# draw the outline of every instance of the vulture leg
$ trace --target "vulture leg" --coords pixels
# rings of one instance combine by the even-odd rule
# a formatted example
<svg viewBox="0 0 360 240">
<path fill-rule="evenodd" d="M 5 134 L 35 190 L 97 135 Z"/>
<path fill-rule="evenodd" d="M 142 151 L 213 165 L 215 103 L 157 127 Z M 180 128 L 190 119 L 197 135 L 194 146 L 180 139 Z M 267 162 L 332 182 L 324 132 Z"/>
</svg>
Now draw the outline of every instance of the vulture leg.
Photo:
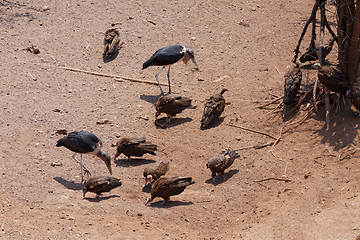
<svg viewBox="0 0 360 240">
<path fill-rule="evenodd" d="M 160 70 L 156 75 L 157 76 L 155 76 L 160 88 L 162 96 L 164 96 L 164 93 L 162 89 L 161 85 L 159 81 L 158 76 L 163 70 L 165 67 L 164 65 Z M 170 85 L 169 86 L 170 88 Z"/>
<path fill-rule="evenodd" d="M 163 207 L 170 199 L 170 197 L 167 197 L 166 199 L 165 197 L 162 203 Z"/>
<path fill-rule="evenodd" d="M 166 124 L 169 124 L 171 120 L 171 116 L 167 116 L 166 120 Z"/>
<path fill-rule="evenodd" d="M 171 93 L 170 79 L 170 69 L 171 65 L 169 65 L 168 74 L 167 72 L 168 81 L 169 89 L 169 93 Z"/>
</svg>

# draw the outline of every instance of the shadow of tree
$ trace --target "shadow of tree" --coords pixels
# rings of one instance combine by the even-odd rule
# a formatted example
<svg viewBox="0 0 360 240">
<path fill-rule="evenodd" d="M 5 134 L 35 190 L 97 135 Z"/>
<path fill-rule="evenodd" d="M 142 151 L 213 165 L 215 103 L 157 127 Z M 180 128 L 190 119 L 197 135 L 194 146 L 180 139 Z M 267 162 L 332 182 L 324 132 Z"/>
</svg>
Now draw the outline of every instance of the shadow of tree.
<svg viewBox="0 0 360 240">
<path fill-rule="evenodd" d="M 82 183 L 77 183 L 73 181 L 69 181 L 65 179 L 64 179 L 61 177 L 54 177 L 54 180 L 61 184 L 68 189 L 77 190 L 83 190 L 84 184 Z"/>
<path fill-rule="evenodd" d="M 318 108 L 317 114 L 313 116 L 313 119 L 320 121 L 324 123 L 322 128 L 314 132 L 318 134 L 322 137 L 321 143 L 323 144 L 326 143 L 333 147 L 334 147 L 335 152 L 354 142 L 358 134 L 360 128 L 359 123 L 359 117 L 355 116 L 355 113 L 349 109 L 345 109 L 339 110 L 342 112 L 334 113 L 332 109 L 330 128 L 328 130 L 326 129 L 325 116 L 325 108 L 326 107 L 322 106 Z"/>
<path fill-rule="evenodd" d="M 205 181 L 205 183 L 214 185 L 215 186 L 219 184 L 221 184 L 227 181 L 231 178 L 240 171 L 237 169 L 232 169 L 234 170 L 230 170 L 230 171 L 225 173 L 221 175 L 218 175 L 215 180 L 215 182 L 214 183 L 213 178 L 211 178 Z"/>
<path fill-rule="evenodd" d="M 143 158 L 135 159 L 130 159 L 124 158 L 126 159 L 121 159 L 115 160 L 116 167 L 127 167 L 138 166 L 146 164 L 148 164 L 156 162 L 155 160 L 147 159 L 141 159 Z"/>
</svg>

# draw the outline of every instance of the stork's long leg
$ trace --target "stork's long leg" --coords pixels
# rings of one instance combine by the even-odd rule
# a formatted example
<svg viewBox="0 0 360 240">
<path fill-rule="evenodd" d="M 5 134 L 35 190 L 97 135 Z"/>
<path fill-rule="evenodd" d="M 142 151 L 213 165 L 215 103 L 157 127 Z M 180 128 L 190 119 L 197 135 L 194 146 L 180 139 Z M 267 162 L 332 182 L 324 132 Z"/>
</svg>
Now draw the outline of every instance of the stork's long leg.
<svg viewBox="0 0 360 240">
<path fill-rule="evenodd" d="M 90 175 L 91 175 L 91 174 L 88 168 L 84 165 L 83 166 L 82 159 L 82 153 L 81 156 L 81 160 L 79 161 L 76 157 L 76 152 L 72 157 L 76 162 L 80 164 L 81 170 L 81 176 L 82 180 L 81 180 L 83 183 L 83 170 L 86 174 Z"/>
<path fill-rule="evenodd" d="M 158 76 L 163 70 L 165 67 L 164 65 L 160 70 L 156 75 L 157 76 L 155 76 L 157 81 L 159 85 L 160 91 L 161 89 L 161 93 L 164 97 L 164 93 L 162 89 L 161 85 L 159 81 Z"/>
<path fill-rule="evenodd" d="M 169 89 L 169 93 L 171 93 L 170 79 L 170 69 L 171 65 L 169 65 L 168 74 L 167 72 L 168 81 Z"/>
</svg>

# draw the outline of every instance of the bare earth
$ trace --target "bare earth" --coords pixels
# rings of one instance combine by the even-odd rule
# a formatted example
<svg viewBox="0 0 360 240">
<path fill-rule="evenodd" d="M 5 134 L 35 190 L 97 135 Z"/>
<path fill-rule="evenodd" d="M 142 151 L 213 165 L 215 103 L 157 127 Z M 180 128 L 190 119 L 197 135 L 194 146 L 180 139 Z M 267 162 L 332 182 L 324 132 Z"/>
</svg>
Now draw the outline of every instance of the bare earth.
<svg viewBox="0 0 360 240">
<path fill-rule="evenodd" d="M 1 127 L 0 179 L 0 239 L 244 239 L 248 240 L 279 239 L 355 239 L 360 233 L 359 156 L 357 152 L 340 161 L 339 156 L 350 144 L 358 142 L 359 122 L 350 109 L 332 114 L 332 128 L 325 131 L 323 108 L 299 126 L 285 133 L 271 154 L 271 147 L 255 150 L 239 151 L 241 156 L 226 173 L 223 180 L 212 183 L 210 171 L 205 166 L 209 158 L 227 148 L 240 148 L 274 142 L 271 137 L 228 126 L 230 123 L 267 133 L 277 138 L 284 123 L 279 112 L 256 108 L 283 93 L 283 74 L 289 69 L 298 38 L 312 7 L 313 1 L 227 1 L 117 1 L 78 0 L 74 1 L 4 1 L 0 2 Z M 113 176 L 121 178 L 124 185 L 98 199 L 91 193 L 83 200 L 79 167 L 71 157 L 72 153 L 64 148 L 55 148 L 56 141 L 65 135 L 55 133 L 62 128 L 70 131 L 85 130 L 95 133 L 104 142 L 104 148 L 113 156 L 116 149 L 111 145 L 124 136 L 143 137 L 159 146 L 156 156 L 146 155 L 140 160 L 127 160 L 123 155 L 113 163 Z M 56 67 L 63 66 L 155 82 L 158 67 L 141 70 L 142 65 L 158 48 L 177 43 L 192 47 L 202 72 L 195 71 L 193 63 L 173 65 L 171 74 L 174 92 L 193 99 L 194 109 L 187 109 L 176 117 L 167 129 L 159 129 L 154 124 L 154 103 L 160 92 L 157 86 L 74 72 Z M 162 206 L 162 200 L 157 198 L 151 206 L 144 205 L 149 193 L 143 191 L 142 171 L 145 165 L 161 159 L 170 159 L 169 176 L 192 176 L 196 183 L 190 186 L 180 195 L 174 196 L 169 204 Z M 203 101 L 226 86 L 230 91 L 223 94 L 228 104 L 217 126 L 207 130 L 200 130 Z M 115 22 L 120 22 L 121 39 L 124 43 L 116 58 L 108 63 L 103 61 L 103 33 Z M 101 159 L 84 155 L 84 161 L 94 175 L 109 175 Z M 33 54 L 24 50 L 33 44 L 39 48 L 40 54 Z M 272 179 L 259 183 L 254 181 L 270 178 L 287 178 L 292 181 L 286 182 Z M 313 82 L 313 74 L 304 72 L 304 81 Z M 159 76 L 162 82 L 167 83 L 165 71 Z M 107 119 L 112 124 L 96 124 Z"/>
</svg>

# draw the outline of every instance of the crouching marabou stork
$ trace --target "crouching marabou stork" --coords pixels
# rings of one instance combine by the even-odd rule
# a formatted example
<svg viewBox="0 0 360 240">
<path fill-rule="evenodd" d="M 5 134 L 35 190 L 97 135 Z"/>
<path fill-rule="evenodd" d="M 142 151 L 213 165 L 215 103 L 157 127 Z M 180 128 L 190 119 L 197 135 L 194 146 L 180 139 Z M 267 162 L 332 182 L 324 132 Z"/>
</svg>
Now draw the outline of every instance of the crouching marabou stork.
<svg viewBox="0 0 360 240">
<path fill-rule="evenodd" d="M 72 156 L 74 160 L 80 164 L 81 170 L 81 176 L 82 182 L 84 182 L 83 175 L 83 167 L 86 174 L 91 175 L 90 171 L 83 165 L 82 160 L 82 154 L 96 155 L 98 157 L 103 160 L 109 171 L 112 175 L 111 163 L 111 159 L 109 155 L 105 151 L 101 151 L 102 145 L 102 141 L 95 135 L 89 132 L 85 131 L 80 131 L 78 132 L 71 132 L 66 136 L 58 140 L 56 146 L 59 147 L 63 146 L 74 152 L 73 156 Z M 76 153 L 80 153 L 80 162 L 76 157 Z"/>
<path fill-rule="evenodd" d="M 170 78 L 170 66 L 175 63 L 181 60 L 186 64 L 190 59 L 193 61 L 197 68 L 198 71 L 199 69 L 198 65 L 195 59 L 194 52 L 193 50 L 184 46 L 177 44 L 178 45 L 173 45 L 162 48 L 158 50 L 152 55 L 150 59 L 146 61 L 143 65 L 143 69 L 145 69 L 149 67 L 150 66 L 163 66 L 159 72 L 155 76 L 160 88 L 162 96 L 164 93 L 162 89 L 159 81 L 158 76 L 163 70 L 166 66 L 169 66 L 168 73 L 167 73 L 169 88 L 169 93 L 171 93 Z"/>
</svg>

